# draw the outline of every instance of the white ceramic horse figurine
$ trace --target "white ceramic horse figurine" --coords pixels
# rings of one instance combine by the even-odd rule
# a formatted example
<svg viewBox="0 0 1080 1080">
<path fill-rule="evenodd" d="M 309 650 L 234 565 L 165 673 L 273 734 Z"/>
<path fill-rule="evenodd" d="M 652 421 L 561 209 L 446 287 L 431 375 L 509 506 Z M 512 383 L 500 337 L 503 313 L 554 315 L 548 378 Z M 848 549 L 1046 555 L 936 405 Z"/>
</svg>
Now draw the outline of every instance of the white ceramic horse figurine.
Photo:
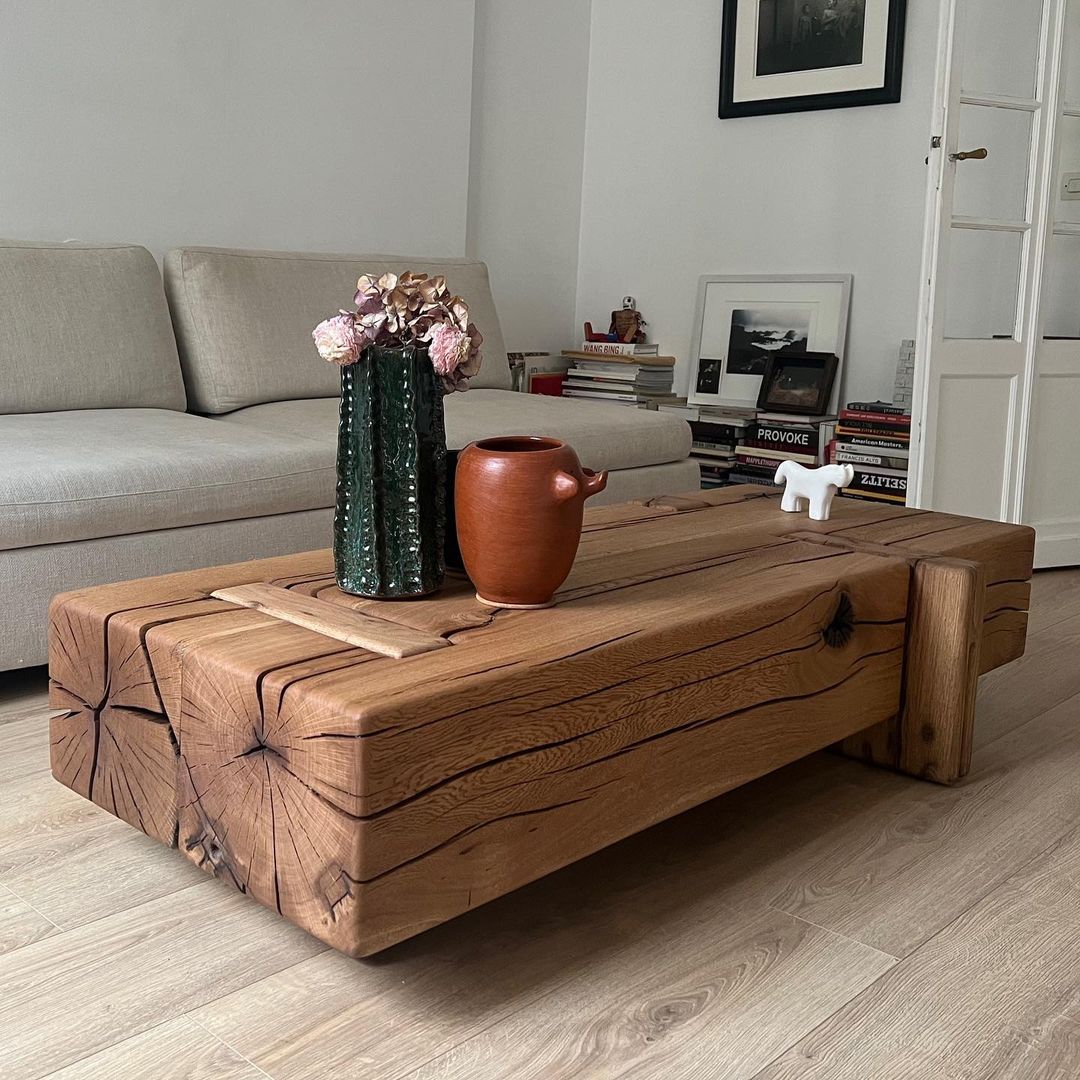
<svg viewBox="0 0 1080 1080">
<path fill-rule="evenodd" d="M 851 484 L 854 474 L 853 466 L 835 464 L 809 469 L 796 462 L 785 459 L 778 468 L 774 478 L 776 484 L 785 483 L 785 488 L 781 503 L 781 510 L 788 512 L 799 512 L 808 501 L 811 520 L 824 521 L 829 519 L 832 501 L 838 490 Z"/>
</svg>

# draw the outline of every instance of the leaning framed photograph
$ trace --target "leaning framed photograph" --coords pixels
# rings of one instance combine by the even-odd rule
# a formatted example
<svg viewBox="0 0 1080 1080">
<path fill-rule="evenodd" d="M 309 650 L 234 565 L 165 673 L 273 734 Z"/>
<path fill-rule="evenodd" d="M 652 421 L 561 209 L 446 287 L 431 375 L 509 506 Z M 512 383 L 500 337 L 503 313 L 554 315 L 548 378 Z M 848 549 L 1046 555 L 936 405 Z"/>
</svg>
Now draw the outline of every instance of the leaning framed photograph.
<svg viewBox="0 0 1080 1080">
<path fill-rule="evenodd" d="M 816 417 L 826 414 L 831 396 L 839 359 L 832 353 L 782 353 L 768 358 L 756 406 L 765 411 Z"/>
<path fill-rule="evenodd" d="M 690 357 L 689 403 L 701 405 L 756 407 L 769 357 L 823 351 L 839 358 L 826 409 L 836 412 L 849 311 L 852 275 L 705 275 L 700 278 Z"/>
<path fill-rule="evenodd" d="M 719 117 L 724 118 L 899 102 L 901 93 L 905 0 L 723 0 Z"/>
</svg>

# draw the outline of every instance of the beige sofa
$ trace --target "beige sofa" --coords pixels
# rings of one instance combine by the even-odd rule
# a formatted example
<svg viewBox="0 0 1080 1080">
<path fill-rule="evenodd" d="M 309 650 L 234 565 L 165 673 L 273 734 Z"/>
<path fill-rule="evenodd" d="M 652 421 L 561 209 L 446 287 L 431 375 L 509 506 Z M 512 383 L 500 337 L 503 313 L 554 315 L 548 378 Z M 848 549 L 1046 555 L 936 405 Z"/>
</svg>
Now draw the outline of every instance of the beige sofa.
<svg viewBox="0 0 1080 1080">
<path fill-rule="evenodd" d="M 589 467 L 611 470 L 605 502 L 698 487 L 697 465 L 689 459 L 690 433 L 683 421 L 662 414 L 514 393 L 485 267 L 477 262 L 382 256 L 351 256 L 186 248 L 168 254 L 163 280 L 149 251 L 130 245 L 64 245 L 0 242 L 0 454 L 0 671 L 45 662 L 47 600 L 56 592 L 91 584 L 329 545 L 334 494 L 338 372 L 315 355 L 309 330 L 321 318 L 348 303 L 359 271 L 413 268 L 446 274 L 451 287 L 466 297 L 485 339 L 485 367 L 470 391 L 446 399 L 448 443 L 454 448 L 483 436 L 529 432 L 566 438 Z"/>
</svg>

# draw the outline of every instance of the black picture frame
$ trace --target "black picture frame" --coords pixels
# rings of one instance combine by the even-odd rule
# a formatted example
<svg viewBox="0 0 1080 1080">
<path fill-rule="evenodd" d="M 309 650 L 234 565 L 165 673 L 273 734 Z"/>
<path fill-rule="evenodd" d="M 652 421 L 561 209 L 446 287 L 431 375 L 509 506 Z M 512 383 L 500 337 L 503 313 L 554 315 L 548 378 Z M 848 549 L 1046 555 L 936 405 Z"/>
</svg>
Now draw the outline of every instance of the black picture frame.
<svg viewBox="0 0 1080 1080">
<path fill-rule="evenodd" d="M 882 87 L 748 101 L 735 101 L 734 96 L 736 34 L 739 0 L 723 0 L 721 47 L 720 95 L 718 116 L 722 119 L 895 103 L 901 100 L 904 37 L 907 0 L 889 0 L 885 54 L 884 78 Z"/>
<path fill-rule="evenodd" d="M 813 416 L 826 415 L 839 362 L 838 357 L 833 353 L 807 352 L 774 355 L 768 358 L 757 401 L 757 408 L 764 411 Z M 784 400 L 781 396 L 781 388 L 777 385 L 785 372 L 795 369 L 816 375 L 816 393 L 814 397 L 805 401 Z"/>
</svg>

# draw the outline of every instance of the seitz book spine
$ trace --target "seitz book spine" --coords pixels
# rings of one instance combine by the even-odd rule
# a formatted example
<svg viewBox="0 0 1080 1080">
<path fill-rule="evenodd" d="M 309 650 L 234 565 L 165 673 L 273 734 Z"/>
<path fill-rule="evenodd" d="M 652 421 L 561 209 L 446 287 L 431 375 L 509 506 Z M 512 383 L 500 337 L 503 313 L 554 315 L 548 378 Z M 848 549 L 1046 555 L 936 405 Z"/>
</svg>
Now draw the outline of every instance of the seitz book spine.
<svg viewBox="0 0 1080 1080">
<path fill-rule="evenodd" d="M 906 499 L 908 478 L 906 474 L 894 474 L 887 472 L 855 468 L 851 489 L 899 496 Z"/>
</svg>

